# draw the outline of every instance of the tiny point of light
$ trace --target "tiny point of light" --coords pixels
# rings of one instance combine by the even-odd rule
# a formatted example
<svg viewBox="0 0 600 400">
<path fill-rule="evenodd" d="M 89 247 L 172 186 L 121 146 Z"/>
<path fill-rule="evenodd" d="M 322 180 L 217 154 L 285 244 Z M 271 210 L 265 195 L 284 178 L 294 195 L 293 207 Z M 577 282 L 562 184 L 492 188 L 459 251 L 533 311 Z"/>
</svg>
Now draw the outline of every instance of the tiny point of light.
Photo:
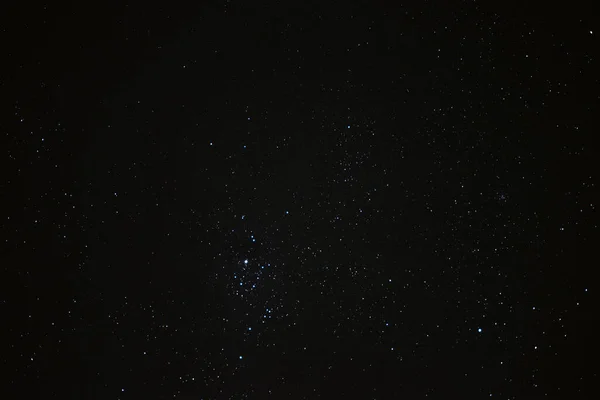
<svg viewBox="0 0 600 400">
<path fill-rule="evenodd" d="M 482 329 L 480 328 L 478 328 L 478 332 L 481 333 L 482 331 Z"/>
</svg>

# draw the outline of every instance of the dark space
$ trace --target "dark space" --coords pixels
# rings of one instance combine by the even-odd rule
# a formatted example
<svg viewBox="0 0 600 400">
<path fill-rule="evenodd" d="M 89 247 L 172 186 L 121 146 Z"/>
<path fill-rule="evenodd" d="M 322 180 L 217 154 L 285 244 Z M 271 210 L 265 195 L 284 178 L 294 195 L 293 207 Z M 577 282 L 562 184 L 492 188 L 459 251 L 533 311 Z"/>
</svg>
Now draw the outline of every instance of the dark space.
<svg viewBox="0 0 600 400">
<path fill-rule="evenodd" d="M 483 399 L 594 399 L 598 397 L 597 281 L 597 165 L 600 100 L 598 14 L 592 2 L 538 7 L 529 2 L 493 4 L 476 1 L 438 2 L 227 1 L 106 4 L 97 2 L 13 3 L 0 12 L 2 55 L 0 82 L 0 283 L 2 399 Z"/>
</svg>

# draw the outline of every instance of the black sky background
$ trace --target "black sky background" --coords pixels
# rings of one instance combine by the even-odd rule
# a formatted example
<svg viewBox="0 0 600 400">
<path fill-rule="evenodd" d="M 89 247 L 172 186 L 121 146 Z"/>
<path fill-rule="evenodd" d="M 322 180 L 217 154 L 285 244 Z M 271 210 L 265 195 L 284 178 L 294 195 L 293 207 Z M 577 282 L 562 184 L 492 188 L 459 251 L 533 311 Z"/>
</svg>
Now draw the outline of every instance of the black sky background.
<svg viewBox="0 0 600 400">
<path fill-rule="evenodd" d="M 361 398 L 594 398 L 598 351 L 595 279 L 597 114 L 599 97 L 596 9 L 587 3 L 541 7 L 531 2 L 490 6 L 470 1 L 452 3 L 218 2 L 184 4 L 11 4 L 2 11 L 1 139 L 0 305 L 3 316 L 2 398 Z"/>
</svg>

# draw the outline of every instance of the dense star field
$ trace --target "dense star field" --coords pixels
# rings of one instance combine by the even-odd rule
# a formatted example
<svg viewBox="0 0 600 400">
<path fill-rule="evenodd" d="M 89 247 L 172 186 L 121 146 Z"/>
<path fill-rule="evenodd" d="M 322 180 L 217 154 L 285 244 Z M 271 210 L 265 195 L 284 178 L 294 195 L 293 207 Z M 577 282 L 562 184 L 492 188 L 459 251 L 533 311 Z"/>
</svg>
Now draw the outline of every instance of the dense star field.
<svg viewBox="0 0 600 400">
<path fill-rule="evenodd" d="M 597 164 L 600 102 L 598 13 L 586 3 L 557 6 L 479 2 L 300 2 L 231 0 L 163 5 L 145 2 L 115 5 L 14 3 L 1 13 L 0 140 L 0 312 L 2 316 L 0 399 L 537 399 L 596 399 L 598 394 L 598 281 L 593 278 L 598 263 Z"/>
</svg>

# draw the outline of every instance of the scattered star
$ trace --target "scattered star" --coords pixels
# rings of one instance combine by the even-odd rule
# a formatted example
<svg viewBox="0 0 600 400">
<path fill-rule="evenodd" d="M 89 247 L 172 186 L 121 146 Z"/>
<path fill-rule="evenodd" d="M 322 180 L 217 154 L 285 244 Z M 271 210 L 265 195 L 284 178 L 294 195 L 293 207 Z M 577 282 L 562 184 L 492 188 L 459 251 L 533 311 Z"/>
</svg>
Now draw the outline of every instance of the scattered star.
<svg viewBox="0 0 600 400">
<path fill-rule="evenodd" d="M 600 48 L 595 42 L 593 1 L 570 7 L 521 7 L 518 13 L 486 2 L 465 2 L 460 8 L 412 1 L 400 7 L 382 7 L 374 2 L 342 7 L 319 1 L 318 7 L 247 1 L 202 2 L 101 8 L 94 11 L 16 2 L 4 32 L 3 61 L 10 73 L 0 78 L 3 106 L 0 192 L 4 193 L 0 217 L 2 284 L 15 290 L 0 291 L 3 320 L 3 378 L 20 398 L 59 397 L 114 397 L 157 398 L 433 398 L 452 389 L 452 399 L 485 395 L 501 398 L 595 398 L 597 377 L 595 287 L 596 238 L 598 79 Z"/>
</svg>

